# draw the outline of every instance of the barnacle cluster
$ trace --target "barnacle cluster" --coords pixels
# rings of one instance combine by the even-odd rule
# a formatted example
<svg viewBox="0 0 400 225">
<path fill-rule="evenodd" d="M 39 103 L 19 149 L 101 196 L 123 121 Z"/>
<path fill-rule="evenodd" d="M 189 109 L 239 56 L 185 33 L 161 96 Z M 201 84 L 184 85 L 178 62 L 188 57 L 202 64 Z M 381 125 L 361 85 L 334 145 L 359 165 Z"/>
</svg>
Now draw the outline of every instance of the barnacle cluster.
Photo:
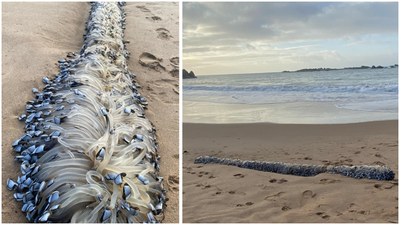
<svg viewBox="0 0 400 225">
<path fill-rule="evenodd" d="M 395 176 L 395 173 L 389 168 L 385 166 L 373 165 L 350 166 L 343 165 L 341 166 L 328 166 L 327 171 L 329 173 L 335 174 L 339 174 L 359 179 L 362 178 L 374 179 L 381 180 L 393 180 Z"/>
<path fill-rule="evenodd" d="M 194 163 L 197 164 L 204 163 L 202 164 L 207 164 L 211 163 L 218 164 L 236 166 L 242 168 L 257 170 L 266 172 L 270 172 L 284 174 L 302 176 L 315 176 L 321 173 L 328 173 L 339 174 L 355 178 L 364 178 L 382 180 L 393 180 L 396 174 L 389 168 L 385 166 L 380 166 L 376 165 L 372 166 L 368 165 L 356 166 L 345 166 L 347 165 L 337 166 L 309 165 L 303 164 L 296 164 L 277 162 L 249 161 L 244 161 L 237 159 L 221 158 L 209 156 L 201 156 L 196 158 Z"/>
<path fill-rule="evenodd" d="M 136 84 L 135 77 L 127 68 L 126 61 L 129 55 L 125 48 L 124 34 L 126 14 L 122 8 L 125 3 L 116 3 L 94 2 L 92 6 L 86 28 L 87 33 L 84 37 L 84 44 L 79 54 L 70 54 L 68 60 L 59 60 L 61 72 L 53 79 L 43 78 L 45 86 L 41 93 L 35 88 L 36 98 L 26 106 L 27 115 L 22 115 L 19 119 L 26 122 L 25 130 L 26 134 L 12 144 L 16 153 L 21 153 L 14 159 L 21 162 L 22 175 L 15 181 L 8 179 L 7 184 L 8 189 L 17 191 L 14 195 L 17 201 L 23 201 L 22 211 L 26 213 L 27 220 L 34 222 L 120 222 L 124 223 L 137 222 L 160 222 L 163 218 L 163 210 L 166 200 L 162 183 L 162 178 L 158 176 L 159 166 L 155 129 L 143 113 L 148 102 L 136 91 L 140 86 Z"/>
</svg>

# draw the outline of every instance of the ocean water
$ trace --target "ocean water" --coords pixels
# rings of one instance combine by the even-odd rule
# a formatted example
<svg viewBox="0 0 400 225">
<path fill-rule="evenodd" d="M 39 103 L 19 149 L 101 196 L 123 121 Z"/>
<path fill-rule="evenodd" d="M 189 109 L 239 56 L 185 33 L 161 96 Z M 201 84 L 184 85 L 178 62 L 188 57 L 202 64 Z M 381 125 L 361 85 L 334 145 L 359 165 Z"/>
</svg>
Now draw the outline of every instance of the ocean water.
<svg viewBox="0 0 400 225">
<path fill-rule="evenodd" d="M 184 122 L 219 123 L 273 122 L 286 123 L 338 123 L 359 122 L 392 119 L 397 119 L 398 107 L 398 68 L 388 68 L 386 69 L 362 69 L 327 71 L 287 73 L 270 73 L 248 74 L 220 75 L 200 76 L 196 79 L 183 79 Z M 243 109 L 256 114 L 266 114 L 256 118 L 252 115 L 239 116 L 244 113 Z"/>
</svg>

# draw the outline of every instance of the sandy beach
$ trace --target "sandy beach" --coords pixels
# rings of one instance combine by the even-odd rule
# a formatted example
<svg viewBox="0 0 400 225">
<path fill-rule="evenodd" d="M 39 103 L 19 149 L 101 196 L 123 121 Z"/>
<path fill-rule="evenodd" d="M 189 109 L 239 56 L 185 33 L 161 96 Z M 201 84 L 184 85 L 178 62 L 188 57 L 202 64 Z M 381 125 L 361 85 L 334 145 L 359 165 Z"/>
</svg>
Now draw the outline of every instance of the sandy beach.
<svg viewBox="0 0 400 225">
<path fill-rule="evenodd" d="M 16 202 L 12 196 L 13 192 L 7 190 L 6 183 L 8 178 L 16 178 L 20 173 L 20 164 L 13 160 L 16 155 L 12 150 L 11 143 L 24 134 L 24 123 L 18 121 L 18 117 L 25 112 L 25 103 L 33 99 L 32 88 L 42 89 L 44 85 L 41 80 L 45 76 L 52 77 L 59 72 L 57 61 L 66 57 L 69 52 L 79 52 L 83 44 L 83 38 L 85 22 L 89 16 L 90 4 L 82 2 L 76 3 L 2 3 L 2 50 L 2 146 L 2 222 L 6 223 L 15 222 L 27 222 L 25 215 L 21 212 L 22 202 Z M 160 164 L 160 175 L 165 178 L 164 187 L 167 191 L 168 205 L 164 212 L 165 216 L 164 222 L 171 223 L 178 223 L 179 219 L 179 112 L 179 82 L 178 78 L 179 50 L 179 4 L 171 2 L 149 3 L 128 2 L 125 8 L 127 15 L 126 22 L 125 39 L 131 41 L 126 47 L 131 54 L 128 62 L 128 66 L 131 72 L 136 74 L 138 82 L 143 88 L 139 91 L 149 102 L 146 114 L 157 130 L 157 138 L 159 145 L 159 153 L 162 158 Z"/>
<path fill-rule="evenodd" d="M 183 223 L 199 223 L 266 222 L 349 223 L 361 223 L 365 222 L 382 223 L 398 223 L 398 120 L 362 123 L 319 125 L 270 124 L 266 123 L 240 124 L 197 124 L 183 123 Z M 363 179 L 356 179 L 335 174 L 320 174 L 314 177 L 303 177 L 263 172 L 229 166 L 209 164 L 193 164 L 195 158 L 204 155 L 239 159 L 322 165 L 386 165 L 395 171 L 396 175 L 394 181 L 383 181 Z"/>
</svg>

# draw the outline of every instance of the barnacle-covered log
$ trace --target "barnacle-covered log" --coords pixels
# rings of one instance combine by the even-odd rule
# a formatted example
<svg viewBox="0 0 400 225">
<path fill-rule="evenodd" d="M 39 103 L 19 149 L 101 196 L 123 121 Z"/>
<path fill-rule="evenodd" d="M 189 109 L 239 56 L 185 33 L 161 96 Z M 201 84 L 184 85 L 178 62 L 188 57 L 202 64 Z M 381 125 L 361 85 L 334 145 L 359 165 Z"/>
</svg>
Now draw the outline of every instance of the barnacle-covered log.
<svg viewBox="0 0 400 225">
<path fill-rule="evenodd" d="M 257 170 L 261 171 L 292 175 L 303 176 L 309 177 L 310 176 L 315 176 L 321 173 L 326 173 L 339 174 L 355 178 L 364 178 L 382 180 L 393 180 L 396 174 L 389 168 L 385 166 L 372 165 L 350 166 L 343 165 L 341 166 L 329 166 L 317 165 L 297 164 L 277 162 L 249 161 L 244 161 L 237 159 L 221 158 L 209 156 L 201 156 L 195 159 L 195 164 L 201 164 L 199 163 L 207 164 L 212 163 L 226 165 L 236 166 L 242 168 Z"/>
<path fill-rule="evenodd" d="M 26 123 L 25 129 L 26 134 L 12 144 L 18 155 L 15 160 L 21 162 L 22 175 L 16 180 L 8 179 L 7 184 L 8 189 L 17 191 L 14 195 L 17 201 L 24 201 L 22 210 L 30 222 L 120 222 L 124 223 L 135 222 L 160 222 L 163 218 L 163 210 L 165 203 L 164 190 L 158 173 L 159 169 L 155 129 L 145 116 L 144 111 L 147 103 L 137 90 L 139 86 L 135 84 L 135 75 L 129 71 L 126 64 L 129 54 L 125 48 L 124 34 L 125 22 L 124 3 L 104 3 L 94 2 L 92 6 L 86 28 L 87 33 L 84 37 L 84 44 L 79 54 L 69 55 L 69 60 L 60 60 L 60 73 L 53 79 L 44 77 L 43 81 L 46 85 L 41 93 L 35 88 L 36 98 L 26 106 L 27 115 L 21 115 L 20 120 Z"/>
</svg>

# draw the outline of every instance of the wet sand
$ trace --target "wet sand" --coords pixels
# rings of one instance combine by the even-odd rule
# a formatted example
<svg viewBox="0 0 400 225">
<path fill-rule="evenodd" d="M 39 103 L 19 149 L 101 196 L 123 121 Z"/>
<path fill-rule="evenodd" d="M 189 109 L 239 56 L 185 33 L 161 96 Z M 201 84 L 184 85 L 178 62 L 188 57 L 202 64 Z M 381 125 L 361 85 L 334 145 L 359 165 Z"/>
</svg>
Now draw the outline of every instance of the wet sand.
<svg viewBox="0 0 400 225">
<path fill-rule="evenodd" d="M 20 164 L 13 161 L 15 155 L 12 151 L 11 143 L 24 134 L 24 123 L 18 121 L 18 116 L 25 112 L 25 103 L 33 99 L 32 88 L 42 89 L 44 85 L 41 80 L 43 76 L 53 77 L 59 72 L 57 60 L 64 58 L 70 52 L 79 52 L 83 44 L 84 26 L 89 14 L 90 4 L 82 2 L 76 3 L 2 3 L 2 50 L 2 155 L 2 222 L 28 222 L 21 210 L 23 204 L 14 200 L 12 193 L 6 189 L 6 181 L 9 177 L 16 179 L 21 173 L 19 168 Z M 179 54 L 179 4 L 170 2 L 148 3 L 129 2 L 125 8 L 127 13 L 125 39 L 132 42 L 126 46 L 131 55 L 128 61 L 128 66 L 131 72 L 136 74 L 138 82 L 143 88 L 139 91 L 149 102 L 148 109 L 145 114 L 157 129 L 157 139 L 159 143 L 159 153 L 162 158 L 160 163 L 161 175 L 166 180 L 164 183 L 168 199 L 164 222 L 173 223 L 179 223 L 179 130 L 179 86 L 179 82 L 174 63 Z"/>
<path fill-rule="evenodd" d="M 255 223 L 259 222 L 338 223 L 389 222 L 398 223 L 398 120 L 347 124 L 312 125 L 274 124 L 197 124 L 183 123 L 183 223 L 225 223 L 238 222 Z M 335 174 L 320 174 L 314 177 L 303 177 L 264 172 L 222 165 L 206 164 L 193 164 L 195 158 L 202 155 L 253 160 L 324 165 L 386 165 L 395 171 L 396 176 L 394 181 L 383 181 L 363 179 L 356 179 Z"/>
<path fill-rule="evenodd" d="M 394 120 L 398 118 L 398 112 L 379 112 L 352 110 L 338 108 L 334 105 L 340 103 L 326 102 L 291 102 L 285 103 L 263 104 L 247 105 L 249 104 L 231 104 L 191 101 L 187 101 L 183 100 L 183 107 L 184 111 L 183 118 L 183 123 L 201 123 L 220 124 L 243 123 L 269 123 L 292 124 L 331 124 L 358 123 L 372 121 Z"/>
</svg>

